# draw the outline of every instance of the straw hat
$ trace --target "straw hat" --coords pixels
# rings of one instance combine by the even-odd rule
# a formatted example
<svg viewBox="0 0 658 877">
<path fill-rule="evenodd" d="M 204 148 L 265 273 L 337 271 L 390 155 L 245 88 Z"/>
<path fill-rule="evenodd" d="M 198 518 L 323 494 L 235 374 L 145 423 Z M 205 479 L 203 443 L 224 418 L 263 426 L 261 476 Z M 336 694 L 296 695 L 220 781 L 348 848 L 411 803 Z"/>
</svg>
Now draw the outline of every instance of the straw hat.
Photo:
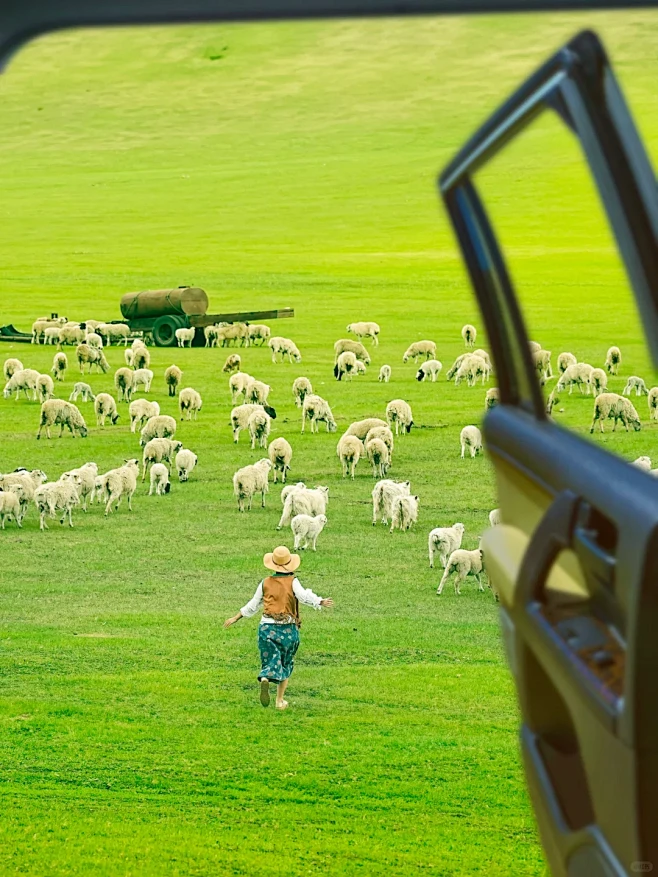
<svg viewBox="0 0 658 877">
<path fill-rule="evenodd" d="M 298 568 L 301 562 L 300 556 L 296 554 L 292 554 L 286 546 L 280 546 L 275 548 L 273 552 L 265 554 L 263 560 L 265 567 L 276 572 L 285 572 L 292 573 Z"/>
</svg>

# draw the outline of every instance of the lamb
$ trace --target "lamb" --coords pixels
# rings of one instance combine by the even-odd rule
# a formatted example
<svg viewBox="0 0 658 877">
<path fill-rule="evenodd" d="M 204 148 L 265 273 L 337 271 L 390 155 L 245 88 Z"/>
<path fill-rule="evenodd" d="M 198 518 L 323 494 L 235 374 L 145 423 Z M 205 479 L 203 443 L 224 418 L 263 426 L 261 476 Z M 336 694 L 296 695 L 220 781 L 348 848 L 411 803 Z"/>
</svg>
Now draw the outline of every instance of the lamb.
<svg viewBox="0 0 658 877">
<path fill-rule="evenodd" d="M 395 423 L 395 435 L 407 433 L 410 433 L 414 422 L 411 408 L 407 402 L 399 398 L 388 403 L 386 407 L 386 415 L 389 427 L 392 429 L 392 424 Z"/>
<path fill-rule="evenodd" d="M 285 438 L 281 437 L 272 441 L 268 448 L 268 456 L 271 462 L 274 475 L 274 483 L 277 483 L 277 474 L 280 470 L 282 474 L 282 482 L 285 484 L 287 472 L 290 470 L 290 464 L 292 456 L 292 447 Z"/>
<path fill-rule="evenodd" d="M 64 344 L 78 344 L 84 342 L 86 337 L 86 331 L 78 326 L 80 325 L 73 324 L 67 325 L 61 327 L 58 334 L 58 347 L 60 347 Z"/>
<path fill-rule="evenodd" d="M 248 385 L 255 380 L 252 376 L 245 372 L 238 372 L 232 375 L 229 380 L 229 387 L 233 404 L 236 404 L 240 396 L 245 397 Z"/>
<path fill-rule="evenodd" d="M 479 591 L 484 592 L 484 588 L 481 581 L 481 577 L 484 570 L 484 558 L 480 548 L 473 550 L 458 549 L 452 552 L 437 590 L 437 595 L 441 595 L 445 584 L 450 576 L 456 571 L 457 577 L 454 582 L 455 592 L 459 596 L 461 583 L 469 576 L 473 576 L 477 581 Z"/>
<path fill-rule="evenodd" d="M 646 456 L 641 456 L 633 461 L 632 465 L 642 470 L 647 471 L 651 471 L 652 465 L 650 457 Z"/>
<path fill-rule="evenodd" d="M 597 368 L 593 368 L 590 377 L 590 384 L 595 396 L 607 391 L 607 384 L 608 378 L 606 373 L 603 369 Z"/>
<path fill-rule="evenodd" d="M 102 321 L 92 319 L 90 320 L 85 320 L 80 323 L 81 327 L 85 328 L 86 331 L 91 332 L 95 332 L 97 328 L 101 323 Z"/>
<path fill-rule="evenodd" d="M 373 477 L 382 479 L 385 478 L 390 466 L 390 452 L 385 442 L 380 437 L 374 437 L 365 442 L 365 451 L 367 456 L 373 467 Z M 356 437 L 346 437 L 348 440 L 353 438 L 357 441 Z"/>
<path fill-rule="evenodd" d="M 548 415 L 552 415 L 552 411 L 555 405 L 560 401 L 560 397 L 558 393 L 556 388 L 553 388 L 547 400 L 546 407 L 546 412 Z"/>
<path fill-rule="evenodd" d="M 119 343 L 122 339 L 127 347 L 130 334 L 130 329 L 128 325 L 120 323 L 101 323 L 96 328 L 97 333 L 106 339 L 108 346 L 115 340 Z"/>
<path fill-rule="evenodd" d="M 80 372 L 84 374 L 84 365 L 89 364 L 89 374 L 94 364 L 100 372 L 108 373 L 110 366 L 102 350 L 95 348 L 83 343 L 76 348 L 76 357 L 80 368 Z"/>
<path fill-rule="evenodd" d="M 64 325 L 68 322 L 66 317 L 60 317 L 55 319 L 41 318 L 35 321 L 32 326 L 32 336 L 31 343 L 40 344 L 39 340 L 48 328 L 57 328 L 58 331 Z"/>
<path fill-rule="evenodd" d="M 541 386 L 554 375 L 553 374 L 551 363 L 551 352 L 541 349 L 532 353 L 533 364 L 538 376 Z"/>
<path fill-rule="evenodd" d="M 640 419 L 634 407 L 626 397 L 613 393 L 602 393 L 595 399 L 594 414 L 589 433 L 593 433 L 596 422 L 599 421 L 600 432 L 604 432 L 603 427 L 603 420 L 610 418 L 614 420 L 613 432 L 616 431 L 617 422 L 620 420 L 628 433 L 629 424 L 638 432 L 641 428 Z"/>
<path fill-rule="evenodd" d="M 12 376 L 18 371 L 22 371 L 24 367 L 21 361 L 16 358 L 9 358 L 4 362 L 3 371 L 5 381 L 9 381 Z"/>
<path fill-rule="evenodd" d="M 168 438 L 157 437 L 148 441 L 144 447 L 143 454 L 143 462 L 142 482 L 144 481 L 147 472 L 150 465 L 154 463 L 171 462 L 173 455 L 178 453 L 182 448 L 182 442 Z"/>
<path fill-rule="evenodd" d="M 43 334 L 44 340 L 45 345 L 59 344 L 59 339 L 61 328 L 59 325 L 54 327 L 52 326 L 46 328 Z"/>
<path fill-rule="evenodd" d="M 446 374 L 446 379 L 451 380 L 455 377 L 461 366 L 463 362 L 470 354 L 462 354 L 456 359 Z"/>
<path fill-rule="evenodd" d="M 378 336 L 380 332 L 380 328 L 377 323 L 364 321 L 349 324 L 346 329 L 347 332 L 355 335 L 360 342 L 362 338 L 371 338 L 374 346 L 379 346 Z"/>
<path fill-rule="evenodd" d="M 130 402 L 133 391 L 133 378 L 134 372 L 127 367 L 120 367 L 115 373 L 114 378 L 114 382 L 118 395 L 118 401 Z"/>
<path fill-rule="evenodd" d="M 199 458 L 190 450 L 185 448 L 181 448 L 176 455 L 175 464 L 177 469 L 178 477 L 180 482 L 185 482 L 188 480 L 189 476 L 196 466 Z"/>
<path fill-rule="evenodd" d="M 87 512 L 88 502 L 93 502 L 95 490 L 96 480 L 98 476 L 98 465 L 92 461 L 76 469 L 70 470 L 62 474 L 60 481 L 70 480 L 74 484 L 80 500 L 82 504 L 83 511 Z"/>
<path fill-rule="evenodd" d="M 474 346 L 477 334 L 475 327 L 469 324 L 467 324 L 462 327 L 461 334 L 467 348 L 473 348 Z"/>
<path fill-rule="evenodd" d="M 337 445 L 337 455 L 339 458 L 342 466 L 343 478 L 347 477 L 348 473 L 353 481 L 356 465 L 361 457 L 365 455 L 364 446 L 360 440 L 355 436 L 347 435 L 343 435 L 340 439 Z"/>
<path fill-rule="evenodd" d="M 260 407 L 251 413 L 248 419 L 247 425 L 251 440 L 251 449 L 255 449 L 257 443 L 260 448 L 266 448 L 271 426 L 271 420 L 265 410 Z"/>
<path fill-rule="evenodd" d="M 434 567 L 434 557 L 438 552 L 440 564 L 445 568 L 447 566 L 448 558 L 453 552 L 461 547 L 462 540 L 465 528 L 463 524 L 458 522 L 449 527 L 437 527 L 430 532 L 428 538 L 429 560 L 430 569 Z"/>
<path fill-rule="evenodd" d="M 140 434 L 140 446 L 145 447 L 153 438 L 170 438 L 175 435 L 177 427 L 177 423 L 175 419 L 168 415 L 157 415 L 148 419 Z"/>
<path fill-rule="evenodd" d="M 501 510 L 498 508 L 492 510 L 489 514 L 489 518 L 490 526 L 493 527 L 498 526 L 502 524 L 502 517 Z"/>
<path fill-rule="evenodd" d="M 568 352 L 561 352 L 557 359 L 557 367 L 559 375 L 563 375 L 569 366 L 576 365 L 578 361 L 572 353 Z"/>
<path fill-rule="evenodd" d="M 261 493 L 261 506 L 265 509 L 265 495 L 269 490 L 269 472 L 273 463 L 267 458 L 263 458 L 254 464 L 243 467 L 236 472 L 233 477 L 234 494 L 237 499 L 239 513 L 245 511 L 244 502 L 248 501 L 247 510 L 251 511 L 253 496 L 257 493 Z"/>
<path fill-rule="evenodd" d="M 59 481 L 43 484 L 34 491 L 34 501 L 40 517 L 40 530 L 48 529 L 45 519 L 47 514 L 52 518 L 56 518 L 56 513 L 61 513 L 60 523 L 63 524 L 68 515 L 69 526 L 73 528 L 72 517 L 72 510 L 80 501 L 75 485 L 70 480 Z"/>
<path fill-rule="evenodd" d="M 103 342 L 101 337 L 98 333 L 92 332 L 87 332 L 82 340 L 89 346 L 94 348 L 101 349 L 103 346 Z"/>
<path fill-rule="evenodd" d="M 54 397 L 54 383 L 52 378 L 47 374 L 42 374 L 37 378 L 36 385 L 36 390 L 38 399 L 43 402 Z"/>
<path fill-rule="evenodd" d="M 403 356 L 403 363 L 406 363 L 410 358 L 417 362 L 419 358 L 424 358 L 427 360 L 436 359 L 436 345 L 433 341 L 423 340 L 423 341 L 413 342 L 408 348 Z"/>
<path fill-rule="evenodd" d="M 305 550 L 310 546 L 313 551 L 316 551 L 317 538 L 324 528 L 327 523 L 327 517 L 323 513 L 314 517 L 304 514 L 299 514 L 292 518 L 290 525 L 294 538 L 294 550 Z"/>
<path fill-rule="evenodd" d="M 352 374 L 356 372 L 357 360 L 355 354 L 350 351 L 345 351 L 339 355 L 334 366 L 334 376 L 339 382 L 345 374 L 351 381 Z"/>
<path fill-rule="evenodd" d="M 648 395 L 649 392 L 643 379 L 637 376 L 630 376 L 622 392 L 623 395 L 630 396 L 633 390 L 635 390 L 635 396 Z"/>
<path fill-rule="evenodd" d="M 500 404 L 500 394 L 498 388 L 489 388 L 485 395 L 485 411 L 489 410 L 499 404 Z"/>
<path fill-rule="evenodd" d="M 168 389 L 168 396 L 176 396 L 178 386 L 182 378 L 183 373 L 180 368 L 175 365 L 169 366 L 164 373 L 165 383 Z"/>
<path fill-rule="evenodd" d="M 195 336 L 195 328 L 192 327 L 188 328 L 179 328 L 175 330 L 175 336 L 177 340 L 178 347 L 185 347 L 186 343 L 188 347 L 191 347 Z"/>
<path fill-rule="evenodd" d="M 306 488 L 306 484 L 303 482 L 298 482 L 291 485 L 284 486 L 281 491 L 280 495 L 282 507 L 284 507 L 287 498 L 293 491 L 301 490 Z"/>
<path fill-rule="evenodd" d="M 405 531 L 409 530 L 413 524 L 417 522 L 419 497 L 408 495 L 398 495 L 393 498 L 391 509 L 391 523 L 390 532 L 392 533 L 396 528 Z"/>
<path fill-rule="evenodd" d="M 372 492 L 373 504 L 373 526 L 376 525 L 381 514 L 382 524 L 388 524 L 388 520 L 392 515 L 392 507 L 394 499 L 399 495 L 408 496 L 410 493 L 410 481 L 398 482 L 387 479 L 377 482 Z"/>
<path fill-rule="evenodd" d="M 483 449 L 481 432 L 476 426 L 468 425 L 463 428 L 460 434 L 461 454 L 461 458 L 464 458 L 466 449 L 468 448 L 472 459 Z"/>
<path fill-rule="evenodd" d="M 365 443 L 366 438 L 370 430 L 376 427 L 384 427 L 390 430 L 389 424 L 384 420 L 377 418 L 369 418 L 352 423 L 345 432 L 345 435 L 354 435 Z"/>
<path fill-rule="evenodd" d="M 334 365 L 337 361 L 339 356 L 344 352 L 350 352 L 354 354 L 358 360 L 362 362 L 366 365 L 370 365 L 371 359 L 369 354 L 365 347 L 360 341 L 356 341 L 349 339 L 339 339 L 334 344 Z"/>
<path fill-rule="evenodd" d="M 179 407 L 181 415 L 183 421 L 185 412 L 187 412 L 187 419 L 191 420 L 193 414 L 195 421 L 202 406 L 202 400 L 200 394 L 192 388 L 184 388 L 179 395 Z"/>
<path fill-rule="evenodd" d="M 241 359 L 240 355 L 236 354 L 230 354 L 226 359 L 222 371 L 230 374 L 234 372 L 239 372 L 241 365 Z"/>
<path fill-rule="evenodd" d="M 250 343 L 255 343 L 256 340 L 261 340 L 261 347 L 269 340 L 271 333 L 270 327 L 264 324 L 252 324 L 248 326 L 248 335 Z"/>
<path fill-rule="evenodd" d="M 271 407 L 251 403 L 237 406 L 232 409 L 230 417 L 233 433 L 233 440 L 237 444 L 241 430 L 248 429 L 249 418 L 254 411 L 263 411 L 272 419 L 276 419 L 276 411 Z"/>
<path fill-rule="evenodd" d="M 148 370 L 150 365 L 150 354 L 148 350 L 145 346 L 141 345 L 133 349 L 133 357 L 132 366 L 136 371 L 141 370 Z"/>
<path fill-rule="evenodd" d="M 573 365 L 569 365 L 561 376 L 557 384 L 556 389 L 558 393 L 564 391 L 568 385 L 570 396 L 574 386 L 578 386 L 582 395 L 584 385 L 587 389 L 588 396 L 591 390 L 591 374 L 594 368 L 586 363 L 580 362 Z"/>
<path fill-rule="evenodd" d="M 59 352 L 54 355 L 51 373 L 57 381 L 64 381 L 66 371 L 68 367 L 68 359 L 65 353 Z"/>
<path fill-rule="evenodd" d="M 60 432 L 59 436 L 61 439 L 65 425 L 75 439 L 76 432 L 83 438 L 87 437 L 87 429 L 85 421 L 81 413 L 75 404 L 59 399 L 50 399 L 41 404 L 40 423 L 36 438 L 40 439 L 42 430 L 45 426 L 47 438 L 51 438 L 50 429 L 52 425 L 60 424 Z"/>
<path fill-rule="evenodd" d="M 650 420 L 658 420 L 658 387 L 654 387 L 649 391 L 647 400 L 648 402 L 649 412 L 650 416 Z"/>
<path fill-rule="evenodd" d="M 169 479 L 169 471 L 166 465 L 162 463 L 156 463 L 152 465 L 150 472 L 150 481 L 149 496 L 155 494 L 159 496 L 170 492 L 171 485 Z"/>
<path fill-rule="evenodd" d="M 126 364 L 129 368 L 133 368 L 134 360 L 134 355 L 135 351 L 131 348 L 125 348 L 124 353 L 124 359 Z"/>
<path fill-rule="evenodd" d="M 277 363 L 276 355 L 281 353 L 281 361 L 282 363 L 287 355 L 290 362 L 294 361 L 298 363 L 301 362 L 302 357 L 297 347 L 292 340 L 277 336 L 275 336 L 269 339 L 268 346 L 272 352 L 272 362 Z"/>
<path fill-rule="evenodd" d="M 296 406 L 300 408 L 302 407 L 306 396 L 313 394 L 313 389 L 311 383 L 307 377 L 297 377 L 293 383 L 292 387 L 292 391 Z"/>
<path fill-rule="evenodd" d="M 118 412 L 115 399 L 109 393 L 100 393 L 95 397 L 94 408 L 98 426 L 104 428 L 105 424 L 105 420 L 109 417 L 112 425 L 116 424 L 120 416 Z"/>
<path fill-rule="evenodd" d="M 3 391 L 4 398 L 9 399 L 14 391 L 16 392 L 15 400 L 19 400 L 21 390 L 25 393 L 25 397 L 29 400 L 31 391 L 33 400 L 37 401 L 37 382 L 40 376 L 39 372 L 33 369 L 24 369 L 15 372 L 6 384 Z"/>
<path fill-rule="evenodd" d="M 356 376 L 365 375 L 367 372 L 367 368 L 365 364 L 361 361 L 357 360 L 355 372 Z"/>
<path fill-rule="evenodd" d="M 424 381 L 427 377 L 431 377 L 431 382 L 435 382 L 443 367 L 441 362 L 435 359 L 430 359 L 421 364 L 416 375 L 416 379 L 420 382 Z"/>
<path fill-rule="evenodd" d="M 386 364 L 381 366 L 378 378 L 379 382 L 383 382 L 388 383 L 391 377 L 391 366 Z"/>
<path fill-rule="evenodd" d="M 244 393 L 245 397 L 245 402 L 266 405 L 271 388 L 271 387 L 263 382 L 252 379 L 247 383 Z"/>
<path fill-rule="evenodd" d="M 369 442 L 376 438 L 377 439 L 381 439 L 387 447 L 389 455 L 389 464 L 392 458 L 394 447 L 394 438 L 391 429 L 387 426 L 373 426 L 367 432 L 363 441 L 366 448 Z"/>
<path fill-rule="evenodd" d="M 134 459 L 125 460 L 123 466 L 105 473 L 101 478 L 102 490 L 100 495 L 107 496 L 105 511 L 105 517 L 114 511 L 118 511 L 123 495 L 127 497 L 128 510 L 132 512 L 132 499 L 137 487 L 137 478 L 139 474 L 139 461 Z"/>
<path fill-rule="evenodd" d="M 490 371 L 484 359 L 476 354 L 471 354 L 464 357 L 461 362 L 455 375 L 455 385 L 459 385 L 463 379 L 466 379 L 468 387 L 473 387 L 477 382 L 478 378 L 482 378 L 483 385 L 489 379 Z"/>
<path fill-rule="evenodd" d="M 604 364 L 607 371 L 613 375 L 617 375 L 620 366 L 622 362 L 621 352 L 619 348 L 615 346 L 611 346 L 607 352 L 606 359 Z"/>
<path fill-rule="evenodd" d="M 337 428 L 335 420 L 328 402 L 317 394 L 310 394 L 305 396 L 303 403 L 302 414 L 302 427 L 301 432 L 304 433 L 306 421 L 309 420 L 311 432 L 319 432 L 319 422 L 325 422 L 327 432 L 335 432 Z"/>
<path fill-rule="evenodd" d="M 154 375 L 153 371 L 147 368 L 137 368 L 132 375 L 132 392 L 135 393 L 143 386 L 146 393 L 150 392 L 152 382 Z"/>
<path fill-rule="evenodd" d="M 150 418 L 157 417 L 160 413 L 160 406 L 158 402 L 154 401 L 152 402 L 144 398 L 140 398 L 133 401 L 129 404 L 130 426 L 131 433 L 135 433 L 138 426 L 141 428 Z"/>
<path fill-rule="evenodd" d="M 286 495 L 281 518 L 277 526 L 277 530 L 289 525 L 293 517 L 298 514 L 306 514 L 314 517 L 326 513 L 329 497 L 329 488 L 325 486 L 319 486 L 314 489 L 296 487 Z"/>
<path fill-rule="evenodd" d="M 20 529 L 22 526 L 22 519 L 23 515 L 21 507 L 21 499 L 24 495 L 20 485 L 16 485 L 11 489 L 0 492 L 0 519 L 2 531 L 4 530 L 6 521 L 14 520 Z"/>
<path fill-rule="evenodd" d="M 217 335 L 217 341 L 221 341 L 222 346 L 228 346 L 233 341 L 237 345 L 238 341 L 245 346 L 249 346 L 250 341 L 249 336 L 249 331 L 248 326 L 244 323 L 238 322 L 236 323 L 222 325 L 219 329 Z"/>
</svg>

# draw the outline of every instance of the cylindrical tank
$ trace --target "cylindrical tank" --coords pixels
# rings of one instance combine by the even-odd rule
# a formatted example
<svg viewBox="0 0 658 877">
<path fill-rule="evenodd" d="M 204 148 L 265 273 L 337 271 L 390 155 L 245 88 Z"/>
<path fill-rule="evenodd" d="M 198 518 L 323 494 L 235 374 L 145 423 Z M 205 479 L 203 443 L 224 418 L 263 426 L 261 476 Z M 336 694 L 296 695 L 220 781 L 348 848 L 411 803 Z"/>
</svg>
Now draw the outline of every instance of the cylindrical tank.
<svg viewBox="0 0 658 877">
<path fill-rule="evenodd" d="M 141 318 L 157 317 L 167 315 L 204 315 L 208 308 L 208 298 L 206 293 L 203 289 L 196 287 L 179 287 L 179 288 L 128 293 L 121 298 L 120 305 L 122 315 L 126 320 Z"/>
</svg>

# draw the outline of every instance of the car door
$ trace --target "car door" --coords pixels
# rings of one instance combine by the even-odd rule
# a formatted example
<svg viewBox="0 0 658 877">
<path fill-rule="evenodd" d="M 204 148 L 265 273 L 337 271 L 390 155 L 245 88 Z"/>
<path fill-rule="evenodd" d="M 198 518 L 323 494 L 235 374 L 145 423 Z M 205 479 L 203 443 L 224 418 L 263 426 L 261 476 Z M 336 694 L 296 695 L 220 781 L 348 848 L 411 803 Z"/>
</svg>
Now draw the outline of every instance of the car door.
<svg viewBox="0 0 658 877">
<path fill-rule="evenodd" d="M 484 560 L 501 604 L 501 626 L 522 712 L 521 743 L 528 784 L 548 858 L 554 875 L 632 874 L 658 867 L 658 484 L 643 472 L 559 426 L 547 416 L 533 364 L 524 320 L 503 255 L 476 185 L 475 173 L 541 113 L 555 113 L 579 140 L 630 279 L 654 362 L 658 361 L 658 204 L 654 174 L 600 40 L 591 32 L 583 32 L 543 65 L 474 135 L 440 176 L 440 188 L 480 305 L 494 355 L 501 403 L 485 417 L 484 430 L 490 459 L 494 465 L 503 524 L 490 530 L 483 539 Z"/>
</svg>

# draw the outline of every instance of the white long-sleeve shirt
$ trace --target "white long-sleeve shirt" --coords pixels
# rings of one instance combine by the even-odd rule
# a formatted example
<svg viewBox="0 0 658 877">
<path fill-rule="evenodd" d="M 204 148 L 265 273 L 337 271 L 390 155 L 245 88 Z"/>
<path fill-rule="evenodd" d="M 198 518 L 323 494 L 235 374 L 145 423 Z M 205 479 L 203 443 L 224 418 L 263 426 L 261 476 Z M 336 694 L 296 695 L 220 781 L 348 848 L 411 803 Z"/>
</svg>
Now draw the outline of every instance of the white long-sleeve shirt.
<svg viewBox="0 0 658 877">
<path fill-rule="evenodd" d="M 311 606 L 317 610 L 321 610 L 321 604 L 322 598 L 317 595 L 309 589 L 305 589 L 296 577 L 293 579 L 293 591 L 299 602 Z M 243 617 L 248 618 L 256 614 L 263 604 L 263 582 L 261 581 L 256 590 L 253 597 L 245 606 L 241 608 L 240 612 Z M 281 624 L 286 622 L 282 621 L 278 621 L 268 616 L 263 615 L 260 624 Z"/>
</svg>

